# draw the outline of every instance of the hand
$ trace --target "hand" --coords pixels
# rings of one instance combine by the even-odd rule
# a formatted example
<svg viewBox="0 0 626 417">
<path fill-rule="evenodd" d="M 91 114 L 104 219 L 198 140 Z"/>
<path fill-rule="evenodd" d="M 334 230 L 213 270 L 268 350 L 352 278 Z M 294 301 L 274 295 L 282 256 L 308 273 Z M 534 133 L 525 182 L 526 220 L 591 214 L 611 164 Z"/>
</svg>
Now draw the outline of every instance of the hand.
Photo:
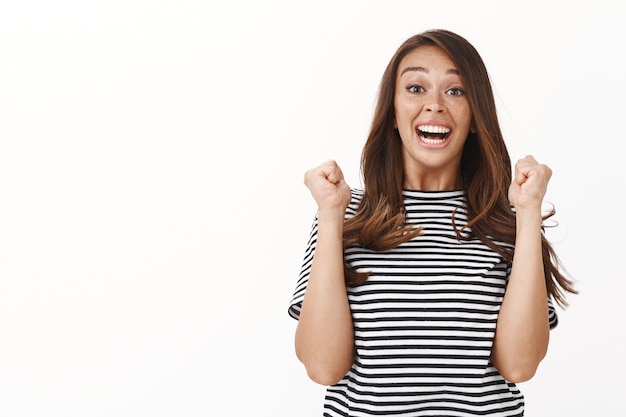
<svg viewBox="0 0 626 417">
<path fill-rule="evenodd" d="M 540 211 L 542 202 L 547 190 L 548 183 L 552 175 L 552 170 L 547 166 L 539 163 L 531 156 L 529 155 L 518 161 L 515 166 L 514 178 L 509 188 L 508 197 L 510 202 L 516 209 L 523 208 L 538 208 Z"/>
<path fill-rule="evenodd" d="M 320 210 L 325 209 L 338 209 L 344 212 L 351 200 L 351 192 L 350 188 L 344 179 L 343 173 L 335 161 L 330 160 L 314 168 L 306 171 L 304 179 L 304 183 L 308 187 Z"/>
</svg>

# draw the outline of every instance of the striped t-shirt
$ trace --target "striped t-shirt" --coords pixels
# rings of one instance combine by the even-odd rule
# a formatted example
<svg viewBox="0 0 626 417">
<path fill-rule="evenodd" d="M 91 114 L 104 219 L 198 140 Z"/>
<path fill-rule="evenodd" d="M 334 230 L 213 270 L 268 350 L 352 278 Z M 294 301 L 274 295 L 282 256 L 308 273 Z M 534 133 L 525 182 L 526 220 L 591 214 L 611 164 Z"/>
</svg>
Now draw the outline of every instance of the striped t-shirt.
<svg viewBox="0 0 626 417">
<path fill-rule="evenodd" d="M 405 191 L 404 200 L 408 222 L 422 229 L 422 234 L 392 250 L 379 252 L 358 247 L 346 250 L 345 258 L 358 271 L 369 271 L 370 275 L 365 283 L 347 288 L 354 326 L 356 356 L 352 368 L 338 384 L 328 387 L 324 404 L 324 416 L 523 416 L 524 398 L 516 385 L 505 380 L 490 362 L 490 357 L 498 315 L 511 267 L 510 263 L 477 239 L 458 239 L 455 231 L 467 223 L 463 191 Z M 298 320 L 317 240 L 317 220 L 312 228 L 299 278 L 288 313 Z M 363 193 L 354 189 L 351 203 L 346 211 L 346 218 L 353 216 Z M 548 299 L 550 328 L 557 325 L 556 311 Z"/>
</svg>

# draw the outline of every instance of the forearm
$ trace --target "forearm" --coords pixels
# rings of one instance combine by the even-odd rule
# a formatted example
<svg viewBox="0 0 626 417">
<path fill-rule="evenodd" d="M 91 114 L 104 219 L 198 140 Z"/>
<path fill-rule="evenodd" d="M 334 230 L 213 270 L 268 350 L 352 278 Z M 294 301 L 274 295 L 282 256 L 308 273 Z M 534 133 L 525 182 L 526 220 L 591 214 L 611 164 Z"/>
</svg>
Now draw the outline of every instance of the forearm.
<svg viewBox="0 0 626 417">
<path fill-rule="evenodd" d="M 530 379 L 534 374 L 538 365 L 546 354 L 549 340 L 549 332 L 547 294 L 544 274 L 541 241 L 541 217 L 540 208 L 534 209 L 517 209 L 517 234 L 512 269 L 504 299 L 500 310 L 492 355 L 492 361 L 501 374 L 511 381 L 518 382 Z"/>
<path fill-rule="evenodd" d="M 323 385 L 330 385 L 336 383 L 347 373 L 353 362 L 354 336 L 353 326 L 344 277 L 342 236 L 343 230 L 343 213 L 319 211 L 318 218 L 317 242 L 311 270 L 298 324 L 295 339 L 297 356 L 304 364 L 311 379 Z"/>
</svg>

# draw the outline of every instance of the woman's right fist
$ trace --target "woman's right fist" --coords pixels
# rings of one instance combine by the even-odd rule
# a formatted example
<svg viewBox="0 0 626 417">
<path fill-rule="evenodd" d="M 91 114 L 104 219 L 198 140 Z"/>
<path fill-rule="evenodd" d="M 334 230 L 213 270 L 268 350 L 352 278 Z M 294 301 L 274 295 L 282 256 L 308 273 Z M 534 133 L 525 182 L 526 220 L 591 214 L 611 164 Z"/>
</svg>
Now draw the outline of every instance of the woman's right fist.
<svg viewBox="0 0 626 417">
<path fill-rule="evenodd" d="M 345 210 L 351 201 L 351 189 L 345 181 L 341 170 L 337 163 L 332 159 L 314 168 L 307 170 L 304 177 L 304 182 L 310 191 L 320 210 L 325 209 L 338 209 Z"/>
</svg>

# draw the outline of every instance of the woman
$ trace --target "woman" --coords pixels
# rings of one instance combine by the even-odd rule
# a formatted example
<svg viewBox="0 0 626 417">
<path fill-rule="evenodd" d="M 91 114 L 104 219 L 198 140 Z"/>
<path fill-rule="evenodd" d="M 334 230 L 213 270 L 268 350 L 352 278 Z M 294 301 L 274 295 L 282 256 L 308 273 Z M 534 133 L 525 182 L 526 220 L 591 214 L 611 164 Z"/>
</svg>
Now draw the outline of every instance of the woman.
<svg viewBox="0 0 626 417">
<path fill-rule="evenodd" d="M 492 90 L 484 63 L 474 47 L 455 33 L 434 29 L 407 39 L 393 56 L 383 76 L 373 122 L 361 158 L 364 190 L 350 190 L 338 165 L 332 160 L 306 172 L 304 180 L 318 206 L 302 269 L 289 312 L 298 322 L 295 340 L 296 352 L 312 380 L 328 386 L 323 415 L 334 416 L 396 415 L 401 416 L 522 416 L 525 402 L 515 383 L 530 380 L 547 351 L 550 331 L 558 322 L 552 300 L 565 307 L 565 293 L 575 293 L 572 283 L 562 273 L 558 259 L 542 232 L 542 221 L 553 214 L 542 215 L 541 206 L 552 171 L 529 155 L 516 163 L 513 178 L 510 160 L 498 123 Z"/>
</svg>

